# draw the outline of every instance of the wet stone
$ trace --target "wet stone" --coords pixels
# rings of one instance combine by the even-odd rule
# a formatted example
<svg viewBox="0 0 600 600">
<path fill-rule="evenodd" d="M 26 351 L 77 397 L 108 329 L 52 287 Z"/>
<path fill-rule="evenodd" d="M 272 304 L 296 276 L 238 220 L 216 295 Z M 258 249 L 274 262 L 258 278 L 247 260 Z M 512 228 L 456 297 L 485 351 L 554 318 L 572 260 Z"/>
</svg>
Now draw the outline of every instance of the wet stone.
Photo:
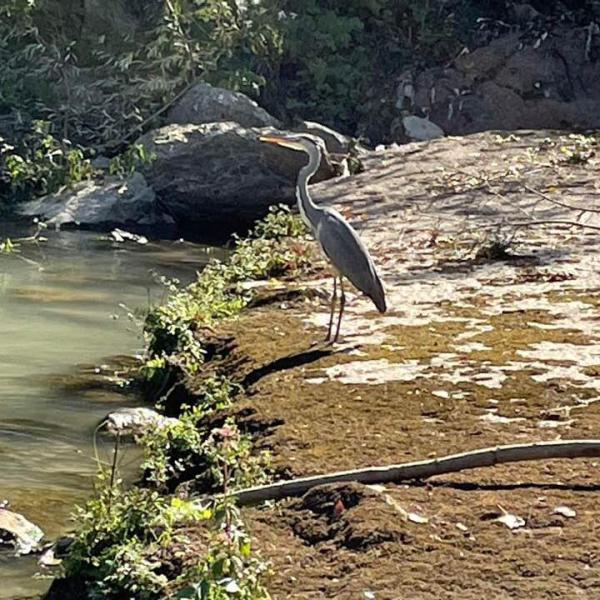
<svg viewBox="0 0 600 600">
<path fill-rule="evenodd" d="M 41 529 L 21 515 L 5 508 L 0 508 L 0 546 L 11 547 L 15 549 L 17 555 L 23 555 L 38 551 L 44 534 Z"/>
</svg>

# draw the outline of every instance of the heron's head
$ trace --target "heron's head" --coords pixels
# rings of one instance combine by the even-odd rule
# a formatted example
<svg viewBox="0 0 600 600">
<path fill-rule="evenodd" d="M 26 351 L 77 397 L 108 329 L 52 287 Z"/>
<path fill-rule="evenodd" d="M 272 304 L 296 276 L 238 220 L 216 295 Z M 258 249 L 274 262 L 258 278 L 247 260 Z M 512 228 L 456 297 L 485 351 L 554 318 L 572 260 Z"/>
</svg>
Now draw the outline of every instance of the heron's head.
<svg viewBox="0 0 600 600">
<path fill-rule="evenodd" d="M 310 155 L 319 149 L 323 154 L 326 149 L 323 140 L 316 136 L 308 134 L 294 134 L 292 135 L 265 135 L 259 137 L 259 141 L 298 151 L 304 152 Z"/>
</svg>

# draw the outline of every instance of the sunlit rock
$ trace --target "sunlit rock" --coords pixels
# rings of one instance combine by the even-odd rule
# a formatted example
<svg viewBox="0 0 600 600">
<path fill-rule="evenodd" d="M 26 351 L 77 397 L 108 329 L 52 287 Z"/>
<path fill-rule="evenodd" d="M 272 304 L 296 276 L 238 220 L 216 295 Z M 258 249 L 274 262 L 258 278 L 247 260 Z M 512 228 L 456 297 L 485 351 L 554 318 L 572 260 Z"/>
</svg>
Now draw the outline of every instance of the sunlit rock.
<svg viewBox="0 0 600 600">
<path fill-rule="evenodd" d="M 0 546 L 9 546 L 14 548 L 17 554 L 22 555 L 31 553 L 40 549 L 40 544 L 45 534 L 41 529 L 21 515 L 5 508 L 0 508 Z"/>
<path fill-rule="evenodd" d="M 279 121 L 244 94 L 213 86 L 203 82 L 195 85 L 185 93 L 179 101 L 169 110 L 166 120 L 166 124 L 199 124 L 228 121 L 235 122 L 244 127 L 280 127 Z"/>
<path fill-rule="evenodd" d="M 117 410 L 108 414 L 103 421 L 104 428 L 109 434 L 124 436 L 139 435 L 147 431 L 152 428 L 160 428 L 178 420 L 178 419 L 166 417 L 151 409 L 143 407 L 125 407 Z"/>
<path fill-rule="evenodd" d="M 85 181 L 56 193 L 21 204 L 17 210 L 23 216 L 38 217 L 50 225 L 57 227 L 78 227 L 97 230 L 110 230 L 116 227 L 127 230 L 148 231 L 168 231 L 173 229 L 174 219 L 162 210 L 153 191 L 148 185 L 142 174 L 137 173 L 127 180 L 110 180 L 104 183 L 93 181 Z"/>
</svg>

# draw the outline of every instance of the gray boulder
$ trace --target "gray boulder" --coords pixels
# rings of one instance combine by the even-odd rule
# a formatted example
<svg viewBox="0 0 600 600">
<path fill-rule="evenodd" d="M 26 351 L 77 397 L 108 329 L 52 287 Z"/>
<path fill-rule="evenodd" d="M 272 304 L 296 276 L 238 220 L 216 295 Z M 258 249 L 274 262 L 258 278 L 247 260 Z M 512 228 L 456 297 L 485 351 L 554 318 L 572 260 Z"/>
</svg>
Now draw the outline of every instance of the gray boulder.
<svg viewBox="0 0 600 600">
<path fill-rule="evenodd" d="M 345 154 L 349 151 L 351 138 L 340 133 L 326 126 L 316 122 L 307 121 L 303 121 L 294 127 L 293 130 L 301 133 L 306 133 L 318 136 L 323 140 L 329 152 L 336 154 Z"/>
<path fill-rule="evenodd" d="M 189 90 L 183 96 L 167 113 L 166 124 L 201 124 L 215 122 L 233 121 L 245 127 L 277 127 L 281 124 L 255 102 L 243 94 L 212 86 L 206 83 L 198 83 Z"/>
<path fill-rule="evenodd" d="M 44 534 L 42 530 L 21 515 L 5 508 L 0 508 L 0 546 L 7 545 L 13 547 L 17 554 L 28 554 L 39 550 Z"/>
<path fill-rule="evenodd" d="M 114 436 L 138 436 L 150 430 L 163 428 L 178 421 L 177 419 L 165 416 L 147 407 L 125 407 L 116 410 L 108 414 L 102 422 L 103 428 L 110 434 Z"/>
<path fill-rule="evenodd" d="M 142 174 L 136 173 L 126 181 L 118 180 L 109 180 L 104 183 L 85 181 L 63 191 L 24 203 L 16 209 L 22 216 L 39 217 L 47 223 L 56 227 L 77 227 L 101 230 L 108 230 L 116 227 L 137 230 L 169 230 L 174 228 L 174 219 L 160 209 L 153 190 L 148 186 Z"/>
<path fill-rule="evenodd" d="M 302 153 L 262 143 L 258 139 L 260 134 L 275 133 L 272 129 L 250 129 L 231 122 L 199 124 L 171 125 L 150 132 L 137 140 L 157 157 L 144 171 L 161 204 L 183 230 L 193 231 L 197 235 L 213 234 L 217 237 L 245 228 L 267 213 L 269 206 L 281 202 L 291 204 L 295 202 L 295 184 L 298 172 L 306 162 L 306 156 Z M 325 157 L 313 181 L 320 181 L 334 176 L 335 171 L 328 158 Z"/>
<path fill-rule="evenodd" d="M 412 115 L 408 115 L 403 118 L 402 122 L 405 133 L 411 141 L 425 141 L 444 137 L 444 131 L 436 124 L 425 118 Z"/>
</svg>

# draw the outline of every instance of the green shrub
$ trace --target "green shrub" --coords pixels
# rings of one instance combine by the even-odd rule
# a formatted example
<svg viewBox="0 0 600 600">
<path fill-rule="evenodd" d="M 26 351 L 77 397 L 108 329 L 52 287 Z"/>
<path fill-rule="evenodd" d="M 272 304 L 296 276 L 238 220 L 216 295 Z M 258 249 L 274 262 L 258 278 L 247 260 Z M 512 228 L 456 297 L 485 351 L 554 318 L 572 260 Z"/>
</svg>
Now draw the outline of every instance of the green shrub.
<svg viewBox="0 0 600 600">
<path fill-rule="evenodd" d="M 90 598 L 154 600 L 165 597 L 192 600 L 269 600 L 263 581 L 267 566 L 253 551 L 239 511 L 229 494 L 232 490 L 262 483 L 267 479 L 268 454 L 253 451 L 251 437 L 241 432 L 232 418 L 221 418 L 220 425 L 210 425 L 219 414 L 231 407 L 240 388 L 225 377 L 216 375 L 197 382 L 193 406 L 184 406 L 179 418 L 157 426 L 140 437 L 144 453 L 144 486 L 126 490 L 111 472 L 102 471 L 96 495 L 76 515 L 77 528 L 74 540 L 64 564 L 65 574 L 83 580 Z M 253 295 L 240 283 L 250 279 L 278 276 L 306 266 L 306 257 L 296 252 L 290 244 L 290 236 L 302 236 L 306 231 L 301 221 L 286 208 L 276 208 L 257 225 L 249 238 L 237 240 L 237 247 L 228 263 L 215 262 L 208 266 L 195 283 L 181 291 L 172 283 L 172 296 L 165 305 L 152 311 L 146 323 L 149 347 L 145 375 L 150 376 L 176 368 L 195 373 L 203 358 L 202 342 L 194 335 L 197 323 L 207 324 L 238 314 Z M 168 496 L 178 483 L 193 480 L 202 491 L 223 493 L 210 507 Z"/>
<path fill-rule="evenodd" d="M 154 22 L 124 38 L 107 34 L 73 39 L 69 11 L 50 11 L 49 0 L 32 3 L 12 1 L 18 7 L 0 28 L 0 103 L 0 110 L 18 107 L 52 120 L 63 136 L 104 151 L 118 148 L 125 142 L 132 141 L 142 129 L 161 123 L 156 116 L 164 106 L 191 83 L 202 80 L 257 96 L 261 92 L 270 108 L 281 115 L 285 113 L 317 119 L 352 131 L 359 117 L 373 108 L 372 90 L 411 63 L 447 60 L 463 40 L 451 15 L 467 11 L 461 8 L 456 11 L 440 0 L 352 0 L 348 3 L 341 0 L 263 0 L 256 2 L 209 0 L 171 0 L 161 3 L 162 11 Z"/>
<path fill-rule="evenodd" d="M 395 2 L 384 0 L 331 0 L 324 2 L 313 0 L 289 0 L 285 5 L 286 16 L 283 20 L 284 51 L 280 71 L 289 110 L 352 131 L 361 115 L 381 108 L 371 103 L 381 98 L 372 98 L 371 90 L 378 89 L 382 92 L 382 82 L 393 78 L 404 68 L 416 62 L 429 63 L 448 58 L 460 44 L 450 12 L 442 2 L 417 0 L 399 0 Z"/>
<path fill-rule="evenodd" d="M 262 576 L 267 568 L 266 564 L 252 554 L 251 544 L 236 507 L 227 498 L 211 506 L 162 496 L 155 491 L 135 487 L 129 490 L 110 484 L 106 473 L 101 478 L 96 496 L 75 514 L 77 528 L 74 540 L 64 561 L 65 576 L 74 576 L 85 581 L 90 600 L 129 598 L 140 600 L 154 600 L 178 592 L 178 598 L 217 600 L 228 598 L 268 599 L 268 595 L 262 585 Z M 189 549 L 191 542 L 188 536 L 190 526 L 203 533 L 201 553 Z M 187 548 L 194 560 L 181 565 L 181 556 Z"/>
<path fill-rule="evenodd" d="M 261 97 L 269 109 L 281 116 L 295 116 L 319 120 L 354 133 L 360 120 L 374 113 L 380 121 L 390 121 L 397 115 L 393 106 L 382 113 L 381 97 L 392 96 L 397 75 L 411 66 L 448 63 L 464 45 L 476 43 L 478 17 L 510 20 L 512 3 L 471 0 L 464 2 L 441 0 L 272 0 L 245 1 L 227 0 L 168 0 L 151 4 L 137 0 L 128 5 L 128 13 L 138 15 L 138 26 L 129 35 L 119 35 L 108 29 L 103 33 L 80 26 L 78 12 L 67 7 L 77 4 L 72 0 L 8 0 L 0 5 L 0 114 L 13 111 L 51 120 L 62 136 L 84 146 L 92 146 L 105 153 L 113 153 L 134 140 L 141 131 L 160 124 L 164 107 L 195 81 L 202 80 Z M 533 2 L 542 13 L 559 15 L 586 26 L 598 17 L 597 1 L 565 3 L 557 1 L 545 2 Z"/>
<path fill-rule="evenodd" d="M 199 326 L 210 326 L 217 321 L 237 315 L 253 297 L 253 291 L 240 285 L 246 280 L 276 277 L 292 273 L 308 265 L 308 256 L 301 253 L 289 243 L 287 236 L 300 236 L 307 230 L 299 217 L 292 215 L 287 207 L 273 208 L 264 221 L 258 223 L 251 236 L 245 239 L 238 239 L 236 249 L 227 262 L 213 261 L 198 275 L 198 280 L 182 290 L 172 282 L 165 281 L 170 293 L 169 301 L 149 312 L 145 324 L 145 333 L 147 342 L 148 360 L 144 368 L 144 374 L 147 379 L 163 377 L 163 370 L 168 364 L 190 374 L 196 372 L 203 360 L 203 348 L 195 333 Z"/>
<path fill-rule="evenodd" d="M 146 27 L 122 38 L 110 31 L 100 35 L 82 34 L 78 37 L 71 12 L 55 6 L 51 0 L 29 1 L 10 0 L 9 8 L 1 8 L 0 19 L 0 114 L 14 110 L 52 121 L 63 137 L 106 153 L 119 149 L 123 144 L 134 140 L 143 128 L 160 123 L 153 116 L 189 84 L 200 79 L 256 94 L 265 81 L 255 67 L 264 55 L 278 52 L 278 32 L 272 25 L 273 19 L 261 3 L 248 3 L 248 9 L 242 10 L 235 1 L 207 0 L 168 0 L 163 2 L 157 19 L 149 24 L 142 20 Z"/>
<path fill-rule="evenodd" d="M 264 480 L 268 457 L 265 453 L 253 457 L 250 436 L 241 434 L 233 421 L 228 420 L 222 427 L 207 429 L 210 417 L 231 407 L 240 388 L 225 377 L 209 377 L 201 381 L 201 388 L 194 389 L 194 406 L 184 406 L 178 419 L 147 432 L 138 440 L 144 449 L 145 460 L 142 466 L 146 481 L 160 488 L 172 491 L 180 481 L 196 480 L 196 487 L 206 491 L 223 491 L 226 484 L 229 489 L 259 484 Z"/>
<path fill-rule="evenodd" d="M 202 420 L 208 415 L 198 408 L 184 410 L 178 419 L 143 436 L 140 441 L 145 451 L 145 460 L 143 465 L 146 481 L 158 486 L 163 490 L 173 491 L 177 485 L 183 482 L 193 482 L 193 489 L 205 492 L 223 492 L 226 485 L 231 489 L 247 487 L 265 482 L 269 456 L 265 453 L 253 455 L 251 437 L 241 433 L 233 421 L 229 420 L 221 427 L 206 431 L 202 426 Z"/>
<path fill-rule="evenodd" d="M 39 195 L 56 192 L 63 186 L 81 181 L 92 177 L 92 168 L 89 160 L 85 158 L 83 149 L 72 145 L 68 140 L 59 140 L 52 135 L 50 123 L 45 121 L 34 121 L 30 132 L 23 137 L 19 149 L 0 140 L 0 176 L 8 181 L 9 200 L 16 201 L 27 199 L 34 195 Z"/>
<path fill-rule="evenodd" d="M 168 582 L 158 571 L 159 566 L 151 555 L 169 540 L 172 528 L 168 512 L 169 506 L 168 500 L 162 497 L 158 493 L 140 488 L 134 488 L 126 492 L 111 487 L 105 479 L 100 482 L 101 487 L 96 498 L 90 500 L 86 506 L 78 510 L 75 516 L 77 527 L 75 538 L 64 564 L 66 576 L 77 575 L 90 583 L 90 598 L 111 597 L 121 591 L 138 594 L 139 599 L 156 597 Z"/>
<path fill-rule="evenodd" d="M 148 152 L 143 144 L 132 144 L 127 150 L 111 159 L 109 166 L 109 174 L 124 177 L 132 175 L 137 170 L 144 166 L 148 165 L 156 159 L 156 154 L 152 152 Z"/>
</svg>

